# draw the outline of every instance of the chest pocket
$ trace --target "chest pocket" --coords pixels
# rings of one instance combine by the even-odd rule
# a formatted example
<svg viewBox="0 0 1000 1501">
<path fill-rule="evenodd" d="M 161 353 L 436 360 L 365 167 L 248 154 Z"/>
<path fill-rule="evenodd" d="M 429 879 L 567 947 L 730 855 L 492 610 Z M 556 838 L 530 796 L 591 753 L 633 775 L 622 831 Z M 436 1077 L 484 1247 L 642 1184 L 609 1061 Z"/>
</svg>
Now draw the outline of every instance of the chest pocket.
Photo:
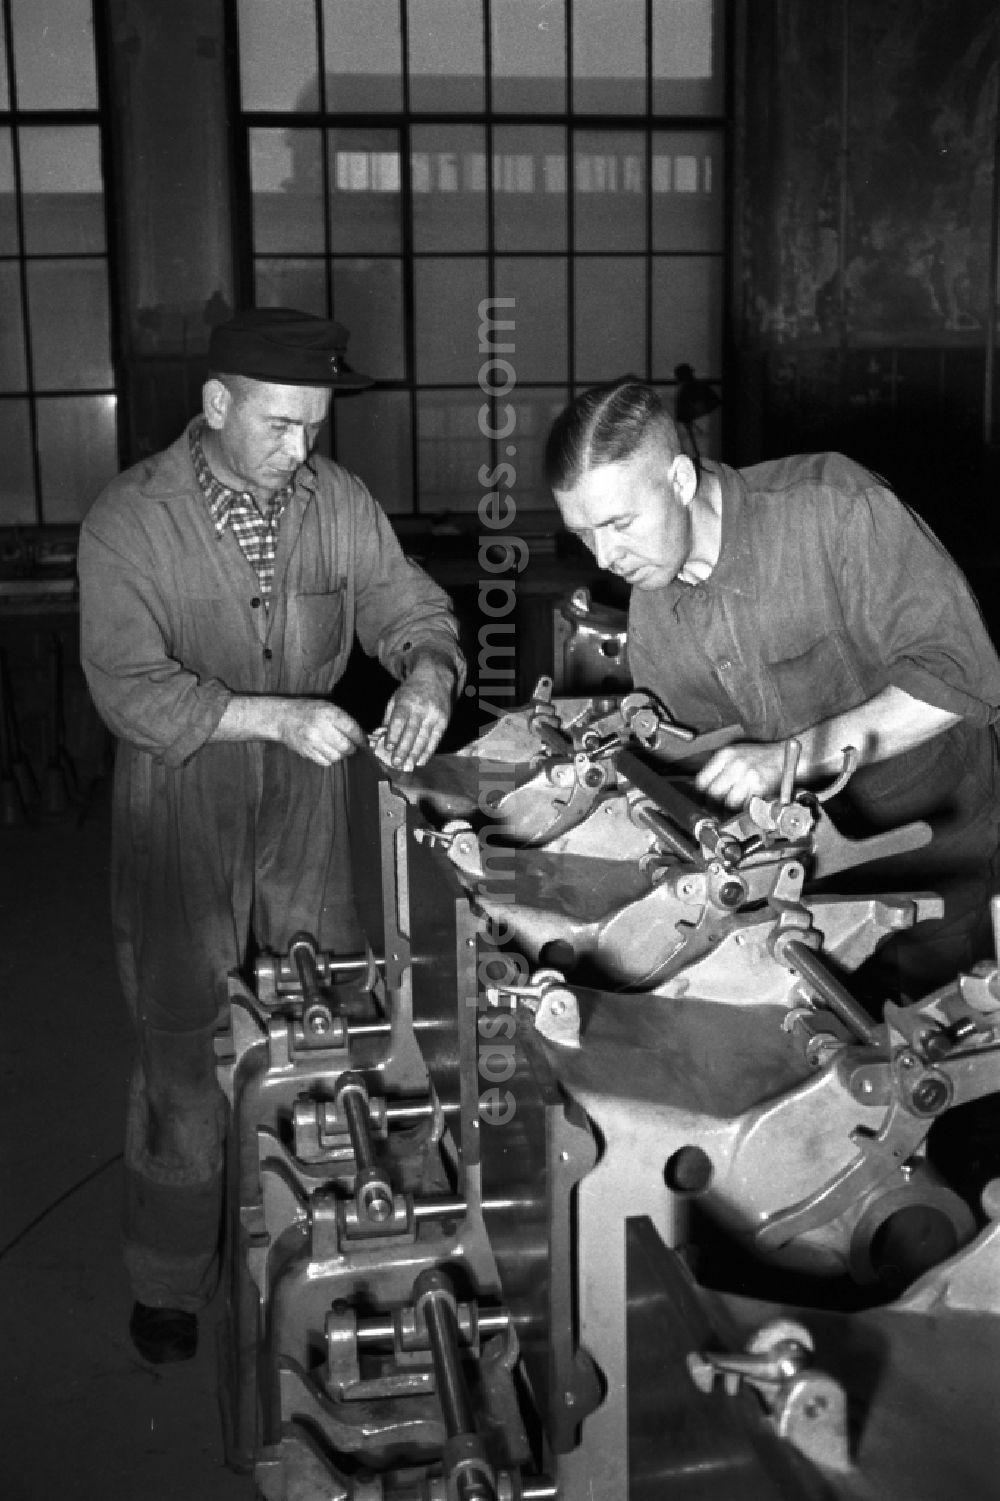
<svg viewBox="0 0 1000 1501">
<path fill-rule="evenodd" d="M 344 629 L 345 591 L 342 586 L 329 591 L 294 595 L 288 602 L 288 629 L 293 647 L 303 666 L 314 669 L 324 666 L 334 660 L 343 645 Z"/>
<path fill-rule="evenodd" d="M 781 738 L 805 729 L 826 718 L 853 708 L 869 696 L 852 659 L 850 650 L 841 633 L 836 631 L 828 634 L 797 655 L 763 664 L 765 680 L 770 686 L 778 720 L 769 738 Z"/>
</svg>

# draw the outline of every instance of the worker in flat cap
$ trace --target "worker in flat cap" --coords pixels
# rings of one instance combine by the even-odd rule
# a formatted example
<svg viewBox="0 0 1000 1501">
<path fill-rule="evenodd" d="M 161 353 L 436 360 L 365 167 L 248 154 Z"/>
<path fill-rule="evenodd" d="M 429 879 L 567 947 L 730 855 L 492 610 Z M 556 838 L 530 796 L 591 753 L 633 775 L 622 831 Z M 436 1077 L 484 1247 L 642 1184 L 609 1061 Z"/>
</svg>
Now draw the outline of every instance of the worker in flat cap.
<svg viewBox="0 0 1000 1501">
<path fill-rule="evenodd" d="M 83 663 L 94 702 L 117 739 L 113 802 L 112 913 L 120 976 L 139 1040 L 126 1129 L 125 1255 L 135 1299 L 129 1331 L 139 1352 L 156 1363 L 186 1358 L 196 1350 L 198 1311 L 214 1293 L 219 1269 L 225 1104 L 215 1080 L 213 1038 L 227 1009 L 227 975 L 243 967 L 254 947 L 284 952 L 297 931 L 313 933 L 323 949 L 344 952 L 361 948 L 349 877 L 343 762 L 366 738 L 335 696 L 355 639 L 399 681 L 384 711 L 384 754 L 406 771 L 430 758 L 446 726 L 465 669 L 448 597 L 402 552 L 385 514 L 359 479 L 313 451 L 334 394 L 372 385 L 346 361 L 347 332 L 340 324 L 289 309 L 244 311 L 212 332 L 202 411 L 168 449 L 124 472 L 100 495 L 82 526 L 79 554 Z"/>
</svg>

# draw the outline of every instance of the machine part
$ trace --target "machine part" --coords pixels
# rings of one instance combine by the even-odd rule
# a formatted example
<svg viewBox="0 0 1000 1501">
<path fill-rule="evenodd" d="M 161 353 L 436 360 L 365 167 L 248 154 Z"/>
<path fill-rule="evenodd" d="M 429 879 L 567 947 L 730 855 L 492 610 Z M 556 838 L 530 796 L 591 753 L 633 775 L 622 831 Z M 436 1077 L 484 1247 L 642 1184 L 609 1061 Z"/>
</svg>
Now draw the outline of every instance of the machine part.
<svg viewBox="0 0 1000 1501">
<path fill-rule="evenodd" d="M 593 603 L 588 588 L 577 588 L 568 598 L 557 601 L 553 607 L 553 685 L 558 693 L 586 690 L 594 692 L 616 692 L 628 687 L 631 681 L 626 658 L 627 630 L 625 611 L 606 605 Z"/>
<path fill-rule="evenodd" d="M 929 1129 L 954 1105 L 1000 1089 L 1000 982 L 991 964 L 865 1032 L 850 1009 L 815 1004 L 817 986 L 857 966 L 884 936 L 934 913 L 932 897 L 845 898 L 814 891 L 816 852 L 830 819 L 785 777 L 776 805 L 713 821 L 685 786 L 643 768 L 632 781 L 610 704 L 557 707 L 543 690 L 532 712 L 560 737 L 549 753 L 535 731 L 529 774 L 474 792 L 487 763 L 466 756 L 460 797 L 449 798 L 445 766 L 435 768 L 432 801 L 361 752 L 348 768 L 362 920 L 385 970 L 376 1000 L 388 1034 L 346 1037 L 342 1050 L 306 1047 L 295 1000 L 274 1034 L 285 1050 L 283 1111 L 253 1134 L 258 1200 L 241 1203 L 239 1253 L 256 1297 L 257 1469 L 275 1499 L 456 1498 L 459 1478 L 472 1496 L 546 1494 L 545 1480 L 523 1482 L 529 1426 L 564 1501 L 663 1501 L 688 1494 L 695 1474 L 707 1500 L 946 1501 L 988 1501 L 974 1434 L 989 1424 L 987 1373 L 1000 1353 L 993 1225 L 976 1237 L 973 1215 L 924 1156 Z M 371 1162 L 393 1194 L 391 1218 L 381 1227 L 358 1215 L 355 1155 L 337 1085 L 343 1077 L 379 1146 Z M 251 1136 L 240 1112 L 270 1098 L 250 1087 L 246 1060 L 267 1056 L 272 1023 L 259 1006 L 236 1018 L 229 1079 L 237 1137 Z M 576 788 L 598 794 L 589 814 L 540 848 L 528 812 L 517 848 L 493 818 L 512 791 L 528 784 L 546 828 Z M 748 1361 L 735 1396 L 700 1392 L 685 1374 L 689 1354 L 736 1350 Z M 435 1357 L 412 1304 L 421 1273 L 443 1319 L 445 1412 L 429 1394 Z M 963 1392 L 946 1465 L 934 1453 L 935 1395 L 913 1373 L 941 1369 L 945 1389 Z M 751 1340 L 778 1317 L 793 1320 L 822 1354 L 818 1366 Z M 397 1096 L 432 1101 L 425 1125 L 381 1136 Z M 328 1317 L 335 1337 L 338 1385 L 317 1361 Z M 507 1329 L 471 1330 L 474 1308 L 506 1310 Z M 844 1444 L 846 1396 L 859 1416 L 850 1469 Z M 807 1311 L 773 1304 L 796 1288 L 806 1293 Z M 921 1293 L 905 1310 L 890 1301 L 906 1283 Z M 573 1010 L 552 1016 L 550 1002 L 568 997 Z M 572 1045 L 552 1026 L 570 1015 Z"/>
<path fill-rule="evenodd" d="M 354 1195 L 354 1204 L 358 1222 L 383 1226 L 393 1215 L 394 1198 L 392 1185 L 384 1172 L 376 1163 L 367 1089 L 363 1078 L 352 1070 L 341 1075 L 335 1090 L 335 1101 L 346 1122 L 357 1167 Z"/>
<path fill-rule="evenodd" d="M 496 1478 L 477 1435 L 475 1415 L 460 1364 L 457 1307 L 452 1284 L 442 1271 L 435 1269 L 421 1272 L 414 1283 L 413 1297 L 415 1312 L 425 1325 L 433 1362 L 435 1386 L 447 1436 L 443 1464 L 448 1488 L 461 1501 L 497 1501 Z"/>
<path fill-rule="evenodd" d="M 763 1325 L 749 1340 L 743 1352 L 693 1352 L 687 1359 L 692 1380 L 701 1392 L 710 1393 L 719 1377 L 728 1396 L 734 1396 L 746 1386 L 757 1392 L 777 1434 L 822 1469 L 850 1473 L 852 1469 L 848 1447 L 846 1395 L 841 1385 L 825 1373 L 812 1369 L 813 1343 L 807 1327 L 794 1321 L 782 1319 Z"/>
</svg>

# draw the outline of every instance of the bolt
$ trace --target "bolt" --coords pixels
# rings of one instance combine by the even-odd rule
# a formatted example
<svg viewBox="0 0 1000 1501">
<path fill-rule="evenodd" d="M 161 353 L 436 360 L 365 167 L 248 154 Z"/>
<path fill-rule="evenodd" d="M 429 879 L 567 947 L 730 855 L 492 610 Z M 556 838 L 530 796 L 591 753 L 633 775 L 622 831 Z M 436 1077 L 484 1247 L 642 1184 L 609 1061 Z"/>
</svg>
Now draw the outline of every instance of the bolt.
<svg viewBox="0 0 1000 1501">
<path fill-rule="evenodd" d="M 805 1415 L 809 1420 L 814 1420 L 820 1417 L 828 1409 L 828 1401 L 826 1397 L 822 1396 L 816 1396 L 805 1403 L 803 1409 Z"/>
<path fill-rule="evenodd" d="M 551 1001 L 549 1005 L 549 1011 L 552 1016 L 557 1018 L 562 1016 L 567 1011 L 567 1002 L 561 998 L 556 998 Z"/>
<path fill-rule="evenodd" d="M 945 1107 L 950 1097 L 950 1090 L 945 1079 L 927 1076 L 916 1084 L 911 1095 L 912 1106 L 921 1114 L 935 1114 Z"/>
<path fill-rule="evenodd" d="M 734 880 L 728 880 L 723 883 L 719 892 L 719 900 L 725 907 L 737 907 L 744 897 L 744 889 L 741 882 Z"/>
<path fill-rule="evenodd" d="M 310 1016 L 308 1025 L 311 1032 L 317 1035 L 323 1035 L 329 1031 L 331 1024 L 330 1019 L 324 1012 L 315 1012 Z"/>
<path fill-rule="evenodd" d="M 363 1195 L 363 1202 L 366 1215 L 369 1220 L 378 1223 L 383 1223 L 390 1218 L 393 1210 L 392 1201 L 380 1187 L 373 1187 Z"/>
<path fill-rule="evenodd" d="M 601 785 L 604 779 L 602 771 L 597 767 L 591 767 L 585 772 L 583 780 L 585 785 L 591 788 L 595 788 Z"/>
</svg>

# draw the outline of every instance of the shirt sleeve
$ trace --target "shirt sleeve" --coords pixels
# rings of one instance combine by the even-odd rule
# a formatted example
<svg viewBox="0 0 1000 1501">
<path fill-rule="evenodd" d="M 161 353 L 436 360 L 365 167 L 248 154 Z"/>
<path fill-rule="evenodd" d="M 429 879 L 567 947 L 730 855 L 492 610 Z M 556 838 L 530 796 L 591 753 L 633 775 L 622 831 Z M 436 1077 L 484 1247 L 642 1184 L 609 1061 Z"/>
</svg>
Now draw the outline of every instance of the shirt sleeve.
<svg viewBox="0 0 1000 1501">
<path fill-rule="evenodd" d="M 977 603 L 960 569 L 922 520 L 885 488 L 873 486 L 858 497 L 841 522 L 842 593 L 851 629 L 884 662 L 890 683 L 917 699 L 981 725 L 992 723 L 1000 716 L 1000 664 Z"/>
<path fill-rule="evenodd" d="M 163 599 L 129 528 L 115 524 L 114 513 L 103 509 L 98 502 L 98 516 L 86 520 L 81 529 L 78 562 L 80 584 L 81 658 L 90 691 L 100 716 L 115 735 L 173 765 L 181 765 L 211 738 L 233 694 L 220 680 L 203 679 L 170 656 L 168 649 L 168 618 Z"/>
<path fill-rule="evenodd" d="M 356 510 L 354 547 L 357 635 L 366 653 L 377 658 L 399 682 L 405 679 L 415 658 L 423 651 L 432 651 L 452 666 L 456 676 L 456 692 L 460 691 L 465 679 L 465 660 L 460 648 L 458 628 L 448 595 L 417 565 L 406 557 L 387 517 L 360 481 L 352 477 Z"/>
</svg>

